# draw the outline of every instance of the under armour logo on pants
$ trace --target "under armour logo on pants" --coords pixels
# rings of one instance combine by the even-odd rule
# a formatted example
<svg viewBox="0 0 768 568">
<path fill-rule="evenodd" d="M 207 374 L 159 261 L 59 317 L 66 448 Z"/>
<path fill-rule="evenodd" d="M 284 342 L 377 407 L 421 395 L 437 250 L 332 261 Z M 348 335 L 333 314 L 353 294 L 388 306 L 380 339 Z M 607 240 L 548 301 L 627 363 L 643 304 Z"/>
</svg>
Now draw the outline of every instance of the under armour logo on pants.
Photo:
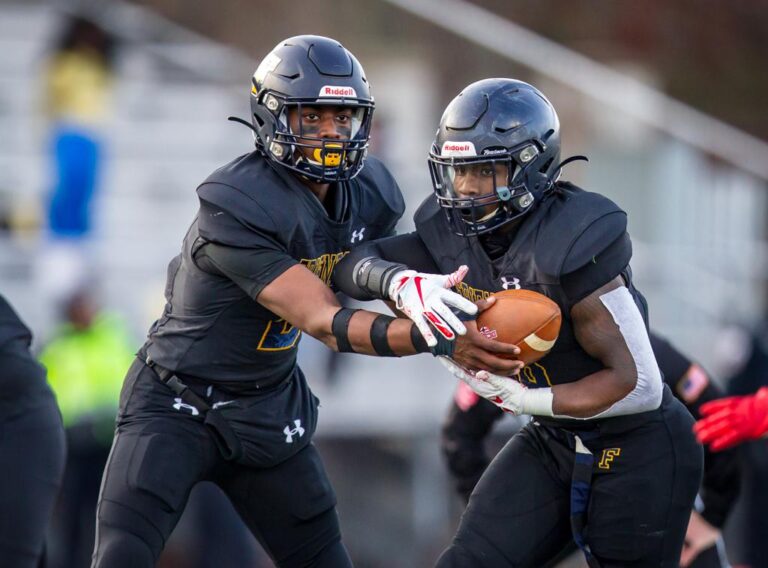
<svg viewBox="0 0 768 568">
<path fill-rule="evenodd" d="M 175 398 L 174 401 L 173 408 L 180 411 L 182 408 L 190 410 L 192 415 L 195 416 L 199 415 L 198 409 L 194 406 L 184 403 L 181 398 Z"/>
<path fill-rule="evenodd" d="M 290 425 L 286 426 L 283 431 L 286 436 L 286 443 L 292 443 L 294 434 L 299 436 L 297 437 L 302 437 L 306 430 L 301 426 L 301 420 L 297 419 L 298 420 L 294 420 L 295 428 L 291 429 Z"/>
</svg>

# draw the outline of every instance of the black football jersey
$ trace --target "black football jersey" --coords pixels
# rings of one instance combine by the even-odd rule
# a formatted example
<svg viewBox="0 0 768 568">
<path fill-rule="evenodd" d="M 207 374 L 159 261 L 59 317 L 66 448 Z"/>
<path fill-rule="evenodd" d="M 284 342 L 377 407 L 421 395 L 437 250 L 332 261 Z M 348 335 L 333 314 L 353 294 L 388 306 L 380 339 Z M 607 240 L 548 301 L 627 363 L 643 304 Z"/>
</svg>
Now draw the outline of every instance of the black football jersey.
<svg viewBox="0 0 768 568">
<path fill-rule="evenodd" d="M 631 246 L 626 230 L 626 214 L 610 200 L 597 194 L 584 191 L 570 184 L 558 184 L 557 189 L 520 220 L 504 254 L 490 258 L 477 238 L 456 236 L 450 227 L 446 216 L 432 196 L 427 198 L 415 215 L 417 232 L 441 273 L 450 273 L 463 263 L 469 267 L 469 273 L 455 290 L 472 301 L 482 299 L 497 291 L 515 289 L 532 290 L 546 295 L 558 304 L 562 312 L 561 332 L 549 355 L 523 369 L 520 376 L 526 386 L 537 388 L 576 381 L 603 368 L 602 363 L 585 352 L 576 340 L 570 315 L 571 308 L 582 298 L 622 273 L 645 318 L 645 301 L 632 285 L 628 264 L 631 256 Z M 581 285 L 570 291 L 565 282 L 576 279 Z M 586 273 L 584 278 L 570 278 L 581 272 Z"/>
<path fill-rule="evenodd" d="M 335 215 L 330 216 L 321 202 L 294 176 L 269 163 L 257 151 L 238 158 L 213 173 L 197 190 L 200 203 L 198 214 L 184 239 L 181 253 L 169 263 L 166 290 L 166 304 L 163 315 L 151 328 L 145 350 L 155 362 L 178 373 L 223 383 L 261 382 L 288 376 L 294 369 L 301 331 L 260 305 L 256 300 L 262 289 L 291 266 L 301 263 L 328 285 L 336 263 L 352 248 L 364 242 L 392 234 L 396 223 L 404 211 L 404 203 L 398 186 L 382 163 L 370 156 L 358 177 L 336 187 L 334 201 Z M 229 257 L 248 258 L 249 270 L 217 270 L 217 266 L 229 264 Z"/>
</svg>

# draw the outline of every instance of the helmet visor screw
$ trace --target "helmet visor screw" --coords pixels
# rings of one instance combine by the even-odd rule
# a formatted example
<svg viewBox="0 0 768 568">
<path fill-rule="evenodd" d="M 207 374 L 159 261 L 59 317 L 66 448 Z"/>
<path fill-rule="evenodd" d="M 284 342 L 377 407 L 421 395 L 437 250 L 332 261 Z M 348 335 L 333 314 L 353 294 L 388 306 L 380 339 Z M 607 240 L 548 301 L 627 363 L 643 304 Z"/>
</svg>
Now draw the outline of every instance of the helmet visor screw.
<svg viewBox="0 0 768 568">
<path fill-rule="evenodd" d="M 275 142 L 270 143 L 270 152 L 277 158 L 282 158 L 284 151 L 283 146 Z"/>
<path fill-rule="evenodd" d="M 521 151 L 519 155 L 519 159 L 524 163 L 530 162 L 534 157 L 536 153 L 534 149 L 530 145 Z"/>
<path fill-rule="evenodd" d="M 271 95 L 267 97 L 266 102 L 266 106 L 270 111 L 274 112 L 278 109 L 279 105 L 279 104 L 276 98 Z"/>
</svg>

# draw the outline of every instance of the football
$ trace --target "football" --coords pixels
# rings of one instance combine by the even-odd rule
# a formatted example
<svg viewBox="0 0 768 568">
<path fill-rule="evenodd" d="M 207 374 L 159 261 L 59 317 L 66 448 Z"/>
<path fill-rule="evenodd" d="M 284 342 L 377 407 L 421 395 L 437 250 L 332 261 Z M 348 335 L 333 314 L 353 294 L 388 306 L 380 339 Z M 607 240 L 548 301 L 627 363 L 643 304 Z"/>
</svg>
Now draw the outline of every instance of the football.
<svg viewBox="0 0 768 568">
<path fill-rule="evenodd" d="M 533 291 L 520 289 L 501 291 L 493 294 L 496 300 L 494 306 L 478 315 L 477 322 L 479 331 L 488 338 L 517 345 L 522 351 L 517 358 L 529 364 L 541 359 L 552 349 L 559 334 L 562 316 L 558 304 L 542 294 Z"/>
</svg>

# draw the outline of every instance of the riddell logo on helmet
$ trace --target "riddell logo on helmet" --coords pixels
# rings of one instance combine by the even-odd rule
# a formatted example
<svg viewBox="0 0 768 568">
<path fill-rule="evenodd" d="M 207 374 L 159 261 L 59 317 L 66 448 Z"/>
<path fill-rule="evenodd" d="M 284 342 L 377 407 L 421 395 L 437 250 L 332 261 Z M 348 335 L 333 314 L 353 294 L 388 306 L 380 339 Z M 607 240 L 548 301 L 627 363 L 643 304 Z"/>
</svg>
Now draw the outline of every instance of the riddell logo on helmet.
<svg viewBox="0 0 768 568">
<path fill-rule="evenodd" d="M 320 91 L 319 96 L 322 97 L 351 97 L 356 98 L 357 96 L 355 89 L 351 87 L 327 86 L 323 86 Z"/>
<path fill-rule="evenodd" d="M 441 151 L 441 156 L 476 156 L 476 151 L 473 143 L 468 141 L 455 142 L 447 141 L 443 143 Z"/>
</svg>

